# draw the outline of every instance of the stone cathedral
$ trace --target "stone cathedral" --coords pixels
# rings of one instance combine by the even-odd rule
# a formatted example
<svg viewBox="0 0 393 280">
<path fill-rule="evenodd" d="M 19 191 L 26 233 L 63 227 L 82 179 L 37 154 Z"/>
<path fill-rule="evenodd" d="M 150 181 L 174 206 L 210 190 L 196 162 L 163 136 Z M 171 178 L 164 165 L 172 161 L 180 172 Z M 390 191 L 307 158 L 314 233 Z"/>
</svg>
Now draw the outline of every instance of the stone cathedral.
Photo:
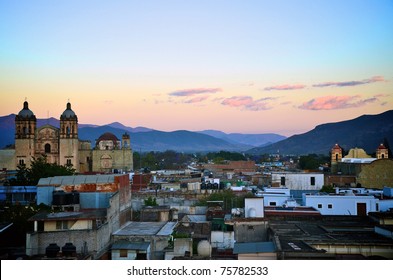
<svg viewBox="0 0 393 280">
<path fill-rule="evenodd" d="M 8 164 L 9 169 L 15 169 L 20 164 L 25 164 L 28 168 L 33 157 L 37 158 L 45 154 L 48 162 L 60 165 L 71 165 L 78 173 L 95 172 L 111 173 L 114 172 L 128 172 L 133 170 L 133 156 L 131 147 L 129 134 L 123 133 L 121 141 L 113 133 L 105 133 L 96 140 L 95 146 L 92 150 L 90 141 L 80 140 L 78 137 L 78 120 L 77 116 L 71 107 L 71 102 L 67 103 L 66 108 L 60 117 L 60 124 L 59 128 L 48 124 L 38 127 L 36 117 L 33 112 L 29 109 L 29 105 L 26 100 L 23 105 L 23 109 L 15 116 L 15 149 L 13 158 L 13 162 Z"/>
</svg>

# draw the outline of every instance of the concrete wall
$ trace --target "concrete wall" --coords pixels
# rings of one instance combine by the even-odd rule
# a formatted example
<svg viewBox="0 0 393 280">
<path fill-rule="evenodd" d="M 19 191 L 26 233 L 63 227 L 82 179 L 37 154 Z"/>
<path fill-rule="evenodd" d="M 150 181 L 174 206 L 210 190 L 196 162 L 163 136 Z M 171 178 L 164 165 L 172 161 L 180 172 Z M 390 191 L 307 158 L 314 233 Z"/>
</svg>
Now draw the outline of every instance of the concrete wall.
<svg viewBox="0 0 393 280">
<path fill-rule="evenodd" d="M 272 172 L 272 185 L 279 187 L 285 187 L 294 190 L 319 190 L 323 187 L 324 183 L 324 174 L 320 173 L 299 173 L 277 172 Z M 285 177 L 285 185 L 281 185 L 281 177 Z M 315 181 L 314 185 L 311 184 L 312 176 Z"/>
<path fill-rule="evenodd" d="M 264 198 L 245 198 L 245 208 L 244 210 L 246 219 L 247 218 L 264 217 Z"/>
<path fill-rule="evenodd" d="M 240 243 L 243 242 L 263 242 L 267 241 L 267 236 L 268 222 L 266 221 L 246 221 L 242 222 L 237 222 L 234 224 L 235 240 L 235 241 Z"/>
<path fill-rule="evenodd" d="M 233 249 L 234 247 L 235 239 L 235 235 L 234 231 L 222 232 L 224 231 L 211 231 L 211 243 L 212 247 L 222 249 L 226 249 L 230 248 Z"/>
</svg>

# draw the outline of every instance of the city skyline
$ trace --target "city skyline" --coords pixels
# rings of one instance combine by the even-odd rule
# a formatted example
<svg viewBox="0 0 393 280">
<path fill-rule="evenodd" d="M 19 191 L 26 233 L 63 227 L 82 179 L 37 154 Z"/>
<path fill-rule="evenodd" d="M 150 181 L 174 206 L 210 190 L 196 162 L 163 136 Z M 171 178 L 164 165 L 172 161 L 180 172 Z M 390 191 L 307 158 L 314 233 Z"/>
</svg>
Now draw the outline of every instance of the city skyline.
<svg viewBox="0 0 393 280">
<path fill-rule="evenodd" d="M 273 3 L 266 1 L 110 1 L 20 1 L 0 3 L 0 86 L 2 97 L 0 116 L 20 112 L 25 98 L 37 118 L 59 117 L 69 100 L 80 123 L 101 125 L 116 122 L 133 127 L 142 126 L 163 131 L 216 129 L 228 133 L 275 133 L 287 136 L 307 132 L 319 124 L 352 119 L 364 114 L 377 114 L 393 109 L 393 3 L 388 1 L 280 1 Z"/>
</svg>

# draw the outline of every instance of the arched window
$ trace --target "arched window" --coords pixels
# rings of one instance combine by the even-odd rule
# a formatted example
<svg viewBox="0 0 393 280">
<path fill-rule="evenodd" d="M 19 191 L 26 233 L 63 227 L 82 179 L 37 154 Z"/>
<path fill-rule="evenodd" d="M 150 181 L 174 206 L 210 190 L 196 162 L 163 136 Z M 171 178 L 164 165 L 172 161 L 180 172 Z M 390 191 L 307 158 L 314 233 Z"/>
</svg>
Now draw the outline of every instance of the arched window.
<svg viewBox="0 0 393 280">
<path fill-rule="evenodd" d="M 339 155 L 337 153 L 335 156 L 336 159 L 334 160 L 338 161 L 338 159 Z"/>
<path fill-rule="evenodd" d="M 45 144 L 44 148 L 45 146 L 45 153 L 51 153 L 51 146 L 48 142 L 47 144 Z"/>
<path fill-rule="evenodd" d="M 23 135 L 26 135 L 27 133 L 27 128 L 25 127 L 23 127 Z"/>
<path fill-rule="evenodd" d="M 69 136 L 70 134 L 70 127 L 67 126 L 66 129 L 66 135 Z"/>
</svg>

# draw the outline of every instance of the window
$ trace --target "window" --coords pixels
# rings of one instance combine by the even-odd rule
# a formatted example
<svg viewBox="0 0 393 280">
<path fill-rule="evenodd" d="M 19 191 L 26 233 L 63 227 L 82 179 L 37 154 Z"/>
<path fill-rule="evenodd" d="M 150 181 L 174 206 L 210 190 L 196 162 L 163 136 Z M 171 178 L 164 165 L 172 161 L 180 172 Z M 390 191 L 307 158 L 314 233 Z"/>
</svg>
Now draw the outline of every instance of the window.
<svg viewBox="0 0 393 280">
<path fill-rule="evenodd" d="M 379 203 L 376 203 L 376 212 L 379 212 Z"/>
<path fill-rule="evenodd" d="M 249 230 L 254 230 L 254 226 L 249 225 L 247 228 Z"/>
<path fill-rule="evenodd" d="M 56 221 L 56 229 L 60 230 L 64 229 L 68 229 L 68 221 Z"/>
<path fill-rule="evenodd" d="M 128 256 L 128 251 L 125 249 L 120 249 L 120 257 L 125 258 Z"/>
<path fill-rule="evenodd" d="M 276 202 L 274 201 L 273 203 L 273 201 L 268 204 L 271 206 L 276 206 Z"/>
<path fill-rule="evenodd" d="M 72 165 L 72 163 L 71 159 L 67 159 L 66 161 L 66 165 Z"/>
<path fill-rule="evenodd" d="M 315 186 L 315 177 L 311 177 L 310 180 L 310 182 L 311 186 Z"/>
<path fill-rule="evenodd" d="M 45 153 L 51 153 L 51 146 L 48 142 L 47 145 L 46 143 L 44 147 Z"/>
<path fill-rule="evenodd" d="M 322 204 L 318 204 L 318 206 L 317 206 L 319 209 L 322 208 Z"/>
<path fill-rule="evenodd" d="M 25 165 L 24 159 L 20 159 L 19 161 L 19 165 Z"/>
<path fill-rule="evenodd" d="M 284 186 L 285 186 L 285 177 L 283 177 L 285 176 L 281 177 L 281 185 Z"/>
<path fill-rule="evenodd" d="M 332 209 L 333 207 L 333 205 L 332 204 L 328 204 L 328 209 Z"/>
</svg>

